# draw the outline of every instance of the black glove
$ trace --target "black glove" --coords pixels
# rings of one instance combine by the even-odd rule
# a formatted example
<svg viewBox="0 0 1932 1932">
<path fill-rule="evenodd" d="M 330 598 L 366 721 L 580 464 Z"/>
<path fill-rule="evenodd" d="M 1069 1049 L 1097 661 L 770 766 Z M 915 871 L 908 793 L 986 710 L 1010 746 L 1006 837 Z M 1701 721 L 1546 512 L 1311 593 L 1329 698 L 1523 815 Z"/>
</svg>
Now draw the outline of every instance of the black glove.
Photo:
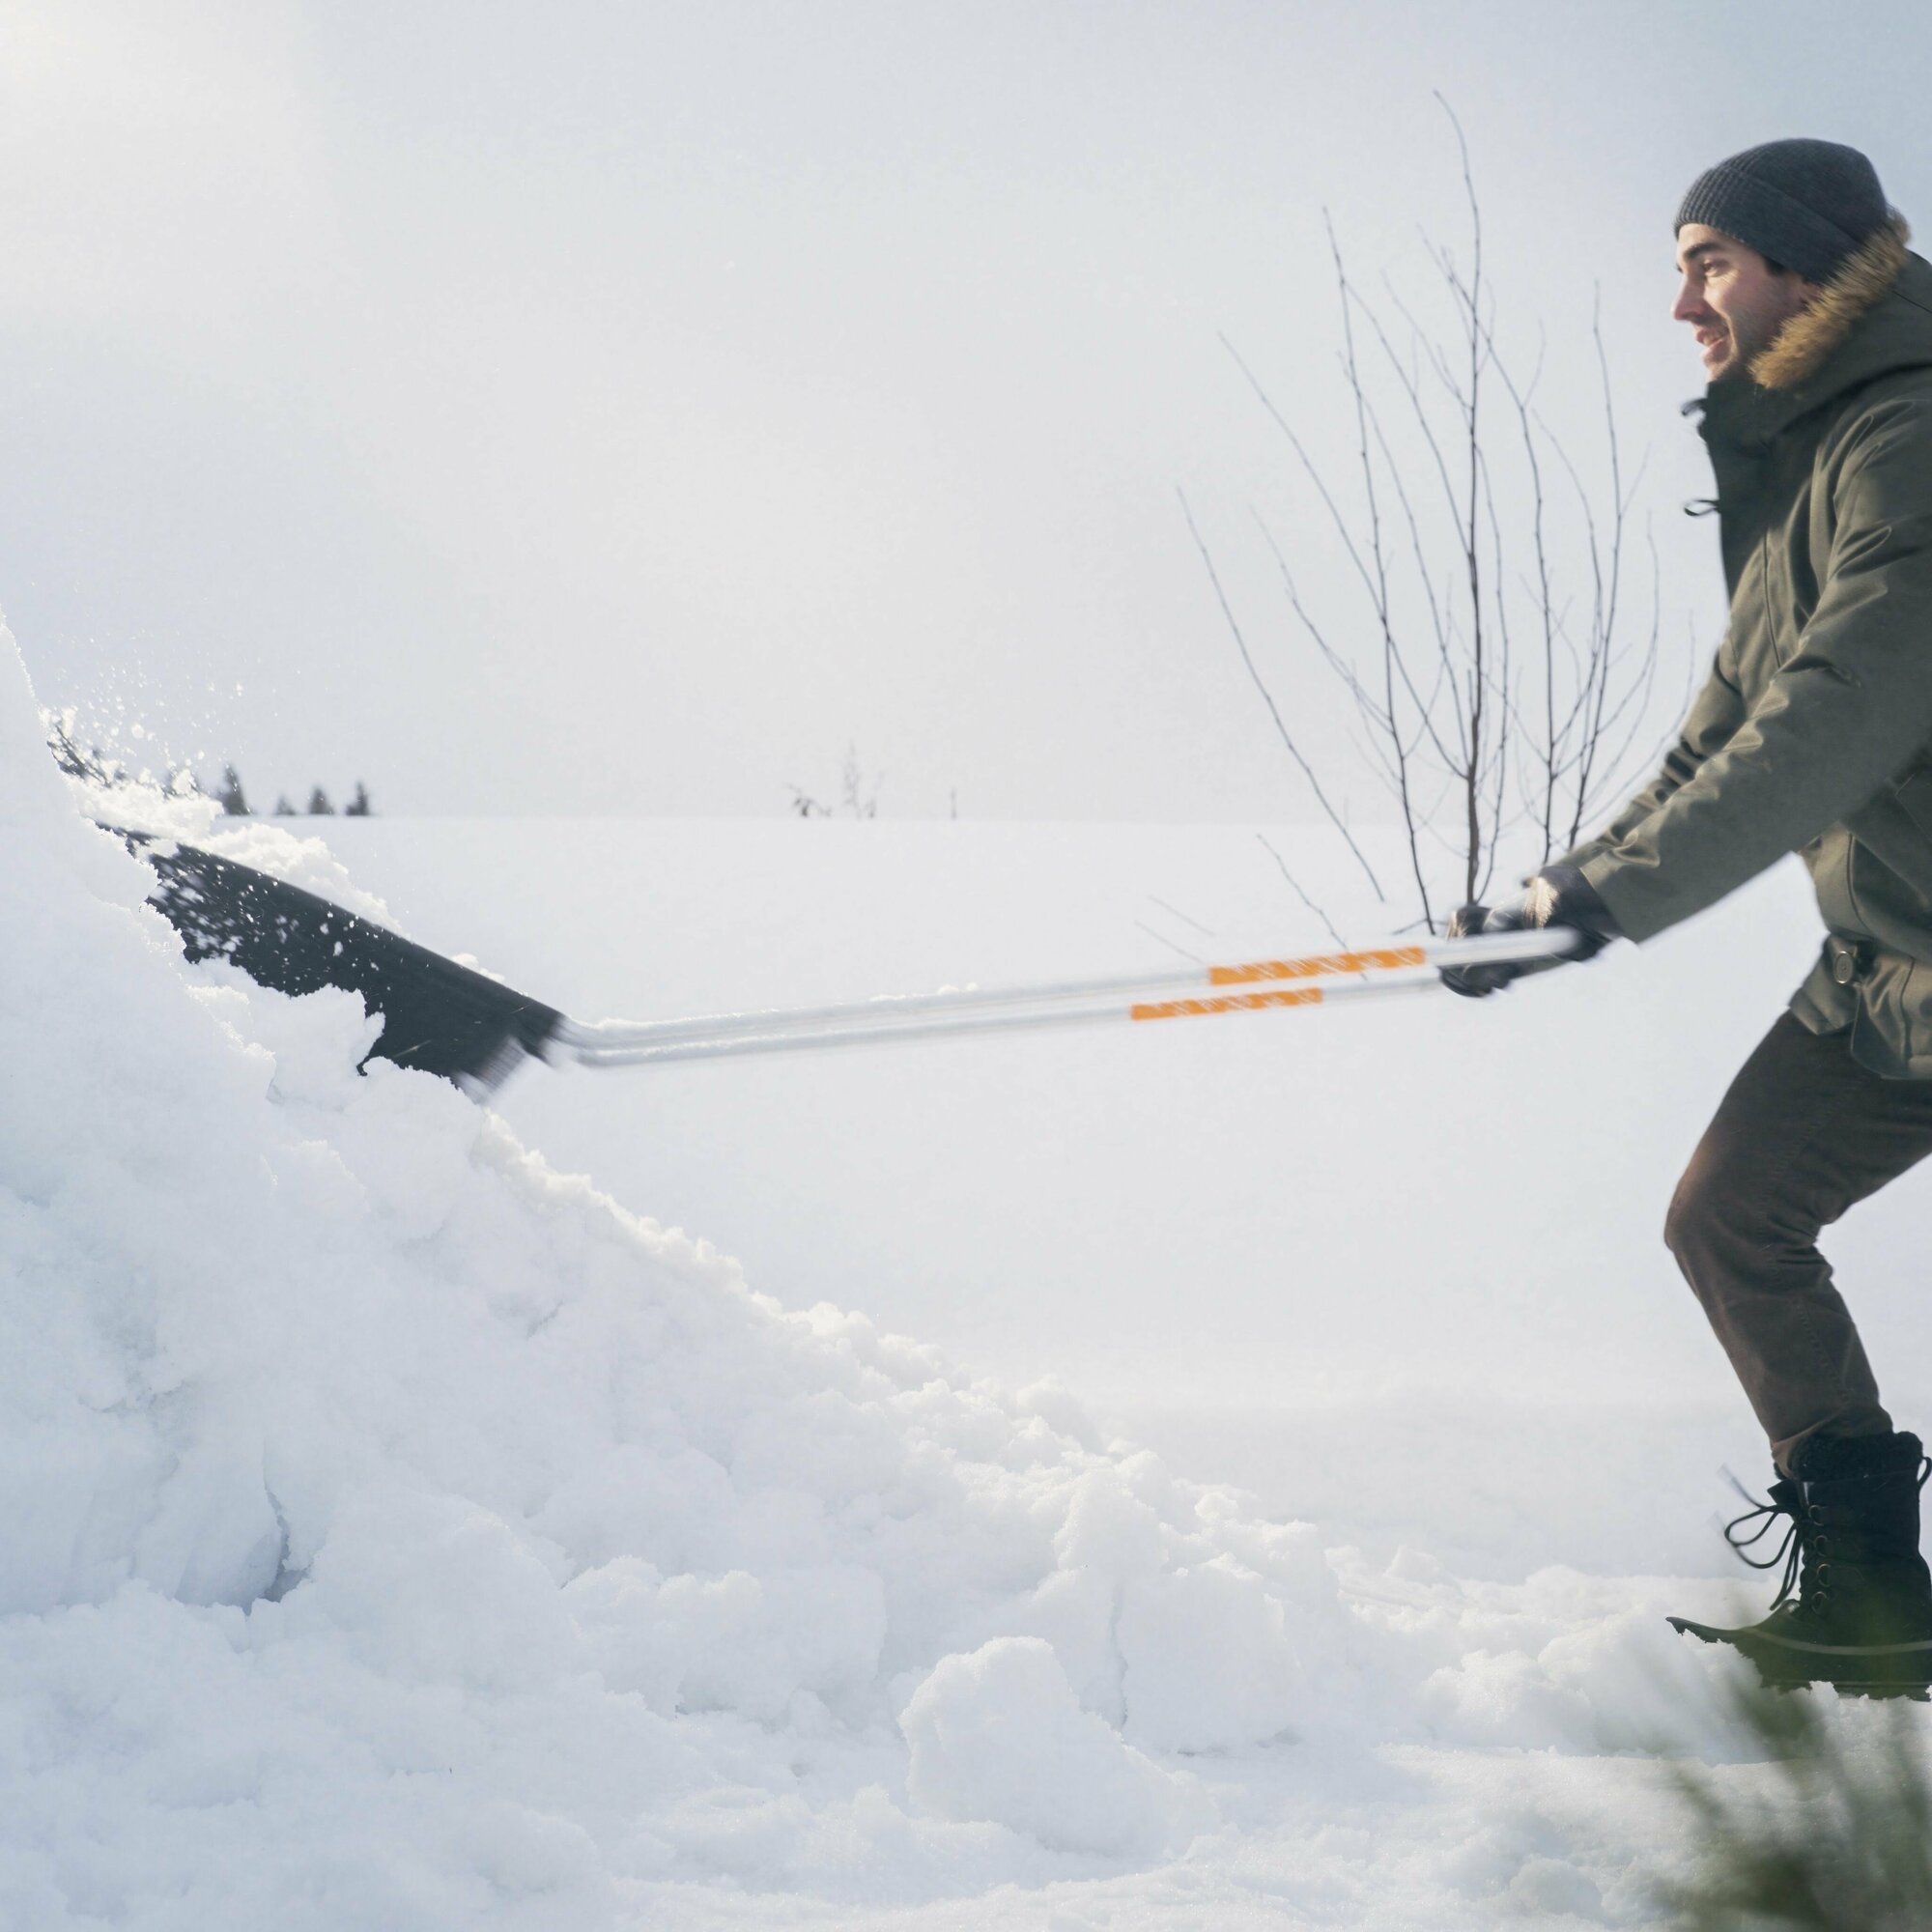
<svg viewBox="0 0 1932 1932">
<path fill-rule="evenodd" d="M 1469 997 L 1485 997 L 1527 974 L 1592 957 L 1613 939 L 1621 936 L 1610 911 L 1577 867 L 1558 864 L 1532 876 L 1520 899 L 1495 909 L 1473 903 L 1456 911 L 1446 930 L 1451 938 L 1562 926 L 1580 934 L 1577 944 L 1568 952 L 1534 960 L 1485 962 L 1441 969 L 1440 979 L 1451 990 Z"/>
</svg>

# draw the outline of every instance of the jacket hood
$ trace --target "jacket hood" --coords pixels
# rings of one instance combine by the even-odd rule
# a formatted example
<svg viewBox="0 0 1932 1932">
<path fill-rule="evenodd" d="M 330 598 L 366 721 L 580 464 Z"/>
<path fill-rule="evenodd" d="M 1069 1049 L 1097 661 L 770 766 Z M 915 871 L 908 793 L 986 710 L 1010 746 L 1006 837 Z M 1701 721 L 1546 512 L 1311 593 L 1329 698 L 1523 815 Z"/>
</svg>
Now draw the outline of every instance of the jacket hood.
<svg viewBox="0 0 1932 1932">
<path fill-rule="evenodd" d="M 1893 371 L 1932 365 L 1932 265 L 1906 247 L 1912 231 L 1895 215 L 1851 254 L 1819 293 L 1750 360 L 1750 377 L 1770 406 L 1770 415 L 1789 421 L 1819 404 Z"/>
<path fill-rule="evenodd" d="M 1912 256 L 1908 253 L 1909 229 L 1902 218 L 1895 216 L 1856 249 L 1825 283 L 1819 296 L 1785 323 L 1772 342 L 1751 360 L 1748 374 L 1760 387 L 1770 390 L 1793 390 L 1807 386 L 1850 337 L 1859 324 L 1892 293 Z"/>
<path fill-rule="evenodd" d="M 1687 410 L 1700 412 L 1700 432 L 1715 449 L 1726 445 L 1757 450 L 1816 409 L 1892 372 L 1932 366 L 1932 264 L 1908 249 L 1909 229 L 1897 216 L 1850 255 L 1811 302 L 1791 318 L 1749 365 L 1750 381 L 1717 381 Z"/>
</svg>

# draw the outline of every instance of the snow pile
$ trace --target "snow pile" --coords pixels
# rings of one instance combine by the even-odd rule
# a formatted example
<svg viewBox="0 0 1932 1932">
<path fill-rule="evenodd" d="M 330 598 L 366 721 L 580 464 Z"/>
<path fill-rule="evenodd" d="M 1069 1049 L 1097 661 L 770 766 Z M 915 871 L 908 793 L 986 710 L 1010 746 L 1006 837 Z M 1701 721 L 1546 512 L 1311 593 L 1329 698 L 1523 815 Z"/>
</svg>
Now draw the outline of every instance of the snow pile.
<svg viewBox="0 0 1932 1932">
<path fill-rule="evenodd" d="M 356 1064 L 375 1028 L 347 995 L 290 1001 L 184 967 L 135 861 L 83 820 L 47 759 L 13 641 L 0 631 L 0 1922 L 59 1926 L 570 1924 L 624 1921 L 670 1888 L 719 1882 L 918 1898 L 1173 1853 L 1216 1822 L 1213 1792 L 1177 1752 L 1239 1751 L 1322 1719 L 1317 1691 L 1366 1643 L 1308 1526 L 1258 1523 L 1228 1494 L 1178 1483 L 1153 1456 L 1106 1450 L 1065 1392 L 960 1384 L 931 1353 L 826 1305 L 799 1315 L 749 1291 L 732 1262 L 551 1170 L 491 1115 L 431 1077 Z"/>
</svg>

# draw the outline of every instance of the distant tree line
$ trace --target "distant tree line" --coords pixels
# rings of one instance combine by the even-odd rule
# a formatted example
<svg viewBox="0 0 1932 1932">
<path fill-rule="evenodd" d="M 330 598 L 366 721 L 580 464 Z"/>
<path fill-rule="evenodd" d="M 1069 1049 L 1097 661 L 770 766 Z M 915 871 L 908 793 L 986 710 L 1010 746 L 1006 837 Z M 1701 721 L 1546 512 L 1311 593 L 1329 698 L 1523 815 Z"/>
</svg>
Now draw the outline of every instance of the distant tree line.
<svg viewBox="0 0 1932 1932">
<path fill-rule="evenodd" d="M 103 753 L 97 744 L 83 747 L 73 734 L 74 713 L 43 713 L 46 743 L 61 771 L 99 785 L 158 784 L 173 797 L 204 793 L 203 783 L 190 764 L 169 765 L 164 781 L 157 781 L 146 770 L 136 774 L 124 761 Z M 253 815 L 242 780 L 234 764 L 224 764 L 220 783 L 211 795 L 227 815 Z M 341 816 L 372 816 L 373 805 L 365 783 L 358 780 L 347 803 L 340 808 Z M 338 810 L 321 783 L 312 787 L 305 810 L 308 815 L 335 815 Z M 298 816 L 297 808 L 285 794 L 277 797 L 272 815 Z"/>
<path fill-rule="evenodd" d="M 214 795 L 216 801 L 228 815 L 252 815 L 240 775 L 233 764 L 224 766 L 222 781 Z M 373 816 L 373 807 L 365 784 L 358 780 L 349 800 L 340 810 L 344 816 Z M 317 783 L 312 789 L 303 811 L 308 815 L 336 815 L 337 809 L 323 786 Z M 271 814 L 277 816 L 298 816 L 298 809 L 285 793 L 277 796 Z"/>
</svg>

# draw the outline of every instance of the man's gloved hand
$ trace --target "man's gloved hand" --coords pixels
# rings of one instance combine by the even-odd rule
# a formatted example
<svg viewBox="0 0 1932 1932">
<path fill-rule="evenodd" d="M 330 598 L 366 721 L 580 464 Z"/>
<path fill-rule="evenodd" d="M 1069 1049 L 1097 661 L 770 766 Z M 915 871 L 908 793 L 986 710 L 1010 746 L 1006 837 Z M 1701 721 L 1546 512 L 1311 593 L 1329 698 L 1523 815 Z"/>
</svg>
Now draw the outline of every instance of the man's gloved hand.
<svg viewBox="0 0 1932 1932">
<path fill-rule="evenodd" d="M 1560 865 L 1548 867 L 1530 879 L 1520 899 L 1495 909 L 1473 903 L 1454 913 L 1447 928 L 1449 938 L 1564 926 L 1582 936 L 1572 952 L 1540 959 L 1509 962 L 1478 963 L 1441 969 L 1441 980 L 1450 989 L 1469 997 L 1486 997 L 1524 975 L 1591 957 L 1621 934 L 1607 907 L 1577 867 Z"/>
</svg>

